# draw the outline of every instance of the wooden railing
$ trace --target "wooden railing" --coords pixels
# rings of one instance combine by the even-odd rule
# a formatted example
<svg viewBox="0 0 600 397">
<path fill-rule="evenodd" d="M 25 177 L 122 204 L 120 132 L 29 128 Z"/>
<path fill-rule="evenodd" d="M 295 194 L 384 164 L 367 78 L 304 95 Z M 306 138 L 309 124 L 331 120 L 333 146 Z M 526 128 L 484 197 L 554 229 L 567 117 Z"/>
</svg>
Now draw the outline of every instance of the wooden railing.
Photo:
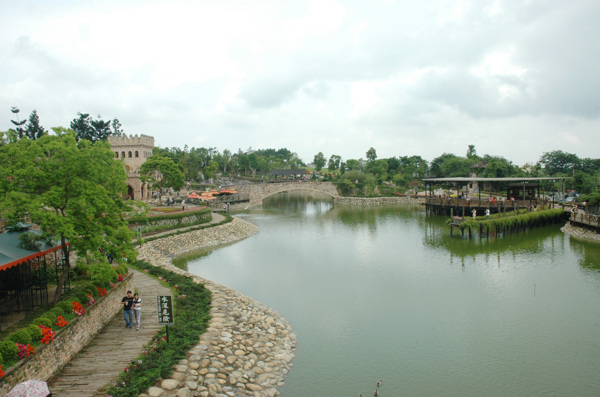
<svg viewBox="0 0 600 397">
<path fill-rule="evenodd" d="M 588 225 L 598 227 L 600 227 L 600 215 L 587 214 L 583 212 L 578 212 L 576 213 L 572 213 L 570 218 L 570 222 L 571 221 Z"/>
<path fill-rule="evenodd" d="M 426 197 L 426 205 L 432 205 L 452 207 L 477 207 L 504 208 L 508 209 L 513 208 L 521 208 L 534 207 L 538 205 L 549 205 L 550 203 L 544 200 L 535 199 L 527 200 L 514 200 L 516 201 L 508 200 L 495 200 L 472 198 L 474 199 L 465 199 L 446 197 Z"/>
</svg>

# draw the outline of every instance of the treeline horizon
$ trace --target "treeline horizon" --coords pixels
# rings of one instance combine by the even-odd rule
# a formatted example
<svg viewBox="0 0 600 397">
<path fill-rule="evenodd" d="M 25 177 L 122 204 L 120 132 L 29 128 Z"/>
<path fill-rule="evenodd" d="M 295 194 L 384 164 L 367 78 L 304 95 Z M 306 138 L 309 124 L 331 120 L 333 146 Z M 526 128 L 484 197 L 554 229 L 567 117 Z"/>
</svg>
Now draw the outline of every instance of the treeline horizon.
<svg viewBox="0 0 600 397">
<path fill-rule="evenodd" d="M 600 159 L 580 158 L 575 154 L 556 150 L 543 153 L 535 164 L 519 166 L 502 156 L 486 154 L 479 156 L 474 145 L 467 145 L 465 157 L 449 153 L 443 153 L 429 162 L 419 155 L 378 158 L 375 148 L 371 147 L 365 153 L 365 158 L 345 159 L 336 154 L 326 155 L 319 151 L 310 161 L 306 161 L 287 148 L 273 149 L 262 149 L 232 152 L 228 149 L 220 151 L 215 147 L 189 148 L 186 144 L 183 148 L 175 147 L 154 147 L 153 155 L 170 158 L 181 170 L 186 180 L 198 182 L 212 178 L 218 174 L 269 177 L 272 170 L 306 167 L 314 168 L 318 173 L 323 172 L 326 180 L 334 180 L 342 184 L 353 180 L 355 189 L 359 184 L 374 186 L 386 183 L 403 188 L 423 187 L 422 180 L 431 177 L 466 177 L 473 173 L 485 177 L 529 177 L 554 176 L 571 177 L 569 181 L 571 187 L 585 193 L 598 190 L 600 182 Z M 77 113 L 77 117 L 70 122 L 70 129 L 55 127 L 51 129 L 57 135 L 65 134 L 72 130 L 75 134 L 77 141 L 84 139 L 90 141 L 107 140 L 108 136 L 124 136 L 121 124 L 117 118 L 106 121 L 99 116 L 95 119 L 86 113 Z M 18 120 L 19 109 L 14 107 L 10 110 L 18 118 L 10 122 L 16 127 L 0 134 L 0 146 L 21 139 L 36 139 L 48 133 L 40 124 L 38 114 L 34 109 L 28 119 Z"/>
</svg>

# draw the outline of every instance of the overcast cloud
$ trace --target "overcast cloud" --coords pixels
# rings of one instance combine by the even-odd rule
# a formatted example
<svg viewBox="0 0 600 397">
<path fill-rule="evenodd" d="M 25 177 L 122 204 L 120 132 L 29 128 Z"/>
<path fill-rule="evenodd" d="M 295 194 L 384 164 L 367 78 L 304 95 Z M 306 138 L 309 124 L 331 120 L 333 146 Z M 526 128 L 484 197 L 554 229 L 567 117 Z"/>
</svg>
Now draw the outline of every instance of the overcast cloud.
<svg viewBox="0 0 600 397">
<path fill-rule="evenodd" d="M 366 151 L 373 146 L 380 158 L 419 154 L 429 161 L 445 152 L 465 155 L 468 144 L 475 144 L 478 153 L 503 156 L 517 164 L 536 162 L 544 152 L 560 149 L 584 157 L 600 158 L 600 50 L 600 4 L 599 0 L 415 1 L 374 0 L 362 1 L 260 1 L 0 1 L 0 130 L 10 129 L 11 106 L 20 107 L 22 119 L 36 108 L 43 127 L 66 126 L 81 112 L 120 120 L 127 134 L 152 134 L 160 147 L 215 147 L 228 150 L 287 147 L 309 163 L 317 152 L 349 158 L 365 158 Z"/>
</svg>

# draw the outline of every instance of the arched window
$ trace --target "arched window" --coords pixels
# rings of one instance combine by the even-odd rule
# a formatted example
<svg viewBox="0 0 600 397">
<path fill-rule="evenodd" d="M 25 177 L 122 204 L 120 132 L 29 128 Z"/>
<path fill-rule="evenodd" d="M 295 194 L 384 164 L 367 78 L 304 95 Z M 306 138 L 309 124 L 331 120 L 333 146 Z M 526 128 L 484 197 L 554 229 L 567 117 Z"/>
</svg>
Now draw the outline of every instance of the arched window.
<svg viewBox="0 0 600 397">
<path fill-rule="evenodd" d="M 131 158 L 132 158 L 132 153 L 130 150 L 128 153 L 128 157 Z"/>
<path fill-rule="evenodd" d="M 125 152 L 123 152 L 125 151 L 121 152 L 121 157 L 124 158 L 125 158 Z"/>
<path fill-rule="evenodd" d="M 135 151 L 135 157 L 138 158 L 139 156 L 139 152 L 137 151 Z"/>
<path fill-rule="evenodd" d="M 115 152 L 115 157 L 118 158 L 119 157 L 119 153 L 117 152 Z"/>
</svg>

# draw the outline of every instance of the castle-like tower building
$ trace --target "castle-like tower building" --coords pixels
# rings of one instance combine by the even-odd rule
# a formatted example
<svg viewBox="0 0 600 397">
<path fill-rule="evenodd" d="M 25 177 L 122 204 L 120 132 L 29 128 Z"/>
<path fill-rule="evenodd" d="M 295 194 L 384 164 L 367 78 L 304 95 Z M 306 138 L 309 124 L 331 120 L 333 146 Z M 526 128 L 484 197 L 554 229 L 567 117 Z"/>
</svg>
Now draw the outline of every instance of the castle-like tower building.
<svg viewBox="0 0 600 397">
<path fill-rule="evenodd" d="M 139 170 L 142 164 L 152 155 L 152 151 L 154 147 L 154 137 L 141 134 L 138 138 L 137 134 L 128 136 L 124 135 L 120 136 L 109 136 L 108 141 L 112 149 L 115 154 L 115 158 L 123 162 L 127 172 L 128 178 L 127 182 L 128 186 L 128 197 L 135 199 L 150 199 L 153 193 L 148 189 L 147 185 L 142 183 L 139 176 Z"/>
</svg>

